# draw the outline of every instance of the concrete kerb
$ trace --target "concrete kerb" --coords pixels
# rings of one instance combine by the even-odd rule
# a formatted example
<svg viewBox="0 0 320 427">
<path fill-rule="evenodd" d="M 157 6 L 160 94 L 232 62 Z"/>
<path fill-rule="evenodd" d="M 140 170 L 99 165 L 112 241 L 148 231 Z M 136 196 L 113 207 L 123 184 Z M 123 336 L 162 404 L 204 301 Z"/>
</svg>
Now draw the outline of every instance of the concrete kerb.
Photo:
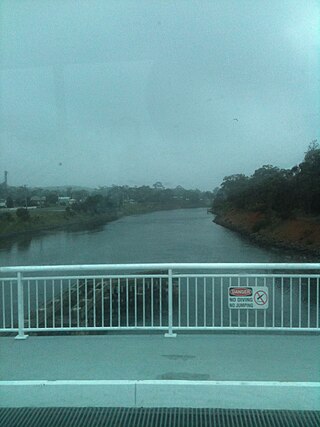
<svg viewBox="0 0 320 427">
<path fill-rule="evenodd" d="M 91 380 L 47 381 L 0 381 L 0 407 L 184 407 L 234 409 L 305 410 L 320 410 L 320 383 L 252 381 L 183 381 L 179 380 L 161 381 L 156 380 L 144 381 L 117 381 Z"/>
</svg>

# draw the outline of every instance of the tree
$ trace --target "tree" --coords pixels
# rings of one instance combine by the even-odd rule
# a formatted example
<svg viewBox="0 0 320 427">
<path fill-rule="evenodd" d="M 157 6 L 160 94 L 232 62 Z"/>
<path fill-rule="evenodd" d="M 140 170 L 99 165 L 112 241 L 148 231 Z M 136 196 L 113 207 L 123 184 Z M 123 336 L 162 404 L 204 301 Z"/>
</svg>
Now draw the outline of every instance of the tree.
<svg viewBox="0 0 320 427">
<path fill-rule="evenodd" d="M 320 214 L 320 146 L 317 142 L 317 140 L 313 140 L 309 145 L 304 157 L 303 162 L 289 169 L 283 169 L 270 165 L 264 165 L 256 170 L 250 178 L 242 174 L 236 174 L 225 177 L 219 189 L 215 194 L 213 204 L 213 210 L 217 211 L 224 208 L 240 208 L 254 210 L 278 215 L 282 218 L 287 218 L 296 210 L 300 210 L 307 213 L 316 214 Z"/>
<path fill-rule="evenodd" d="M 53 205 L 57 203 L 58 201 L 58 194 L 55 192 L 49 192 L 46 196 L 46 200 L 49 205 Z"/>
<path fill-rule="evenodd" d="M 244 208 L 245 206 L 246 199 L 242 193 L 247 192 L 249 179 L 246 175 L 242 174 L 233 174 L 235 175 L 226 176 L 223 181 L 221 185 L 221 189 L 216 193 L 217 202 L 221 204 L 221 201 L 228 201 L 232 205 L 238 208 Z"/>
<path fill-rule="evenodd" d="M 320 146 L 316 139 L 315 138 L 309 145 L 306 153 L 305 154 L 304 161 L 308 163 L 314 163 L 319 158 Z"/>
<path fill-rule="evenodd" d="M 14 207 L 14 203 L 12 197 L 10 196 L 8 196 L 6 200 L 7 209 L 8 208 L 12 208 Z"/>
<path fill-rule="evenodd" d="M 164 188 L 163 184 L 159 181 L 153 184 L 153 186 L 154 189 L 159 189 L 163 190 Z"/>
<path fill-rule="evenodd" d="M 320 213 L 320 146 L 317 142 L 317 140 L 313 140 L 309 145 L 303 161 L 299 166 L 299 171 L 296 177 L 296 191 L 299 204 L 303 210 L 309 213 Z"/>
</svg>

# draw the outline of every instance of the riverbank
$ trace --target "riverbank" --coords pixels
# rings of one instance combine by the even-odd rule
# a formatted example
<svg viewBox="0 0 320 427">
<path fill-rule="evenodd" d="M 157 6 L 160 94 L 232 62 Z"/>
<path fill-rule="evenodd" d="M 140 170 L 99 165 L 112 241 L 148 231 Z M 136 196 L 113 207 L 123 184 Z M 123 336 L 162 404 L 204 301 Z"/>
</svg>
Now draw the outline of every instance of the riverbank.
<svg viewBox="0 0 320 427">
<path fill-rule="evenodd" d="M 194 206 L 189 203 L 184 206 L 177 204 L 129 204 L 116 211 L 111 211 L 106 213 L 96 214 L 78 213 L 71 211 L 66 211 L 65 209 L 57 210 L 34 209 L 29 211 L 30 219 L 24 220 L 16 218 L 12 214 L 10 219 L 0 221 L 0 240 L 14 239 L 24 235 L 32 235 L 54 230 L 74 230 L 83 229 L 87 227 L 99 226 L 118 219 L 125 216 L 135 215 L 163 210 L 168 210 L 192 208 L 205 207 L 203 206 Z"/>
<path fill-rule="evenodd" d="M 320 255 L 320 217 L 316 217 L 298 216 L 294 218 L 289 218 L 284 220 L 276 217 L 269 217 L 265 214 L 260 212 L 254 212 L 231 209 L 215 213 L 215 217 L 213 221 L 217 224 L 237 232 L 249 239 L 253 242 L 265 247 L 275 247 L 283 249 L 293 250 L 298 252 L 313 255 Z"/>
<path fill-rule="evenodd" d="M 74 216 L 68 215 L 65 211 L 43 212 L 37 210 L 30 213 L 30 218 L 27 220 L 22 220 L 12 219 L 1 224 L 0 233 L 0 240 L 10 239 L 24 235 L 29 235 L 53 230 L 72 229 L 73 227 L 91 225 L 98 225 L 117 219 L 117 216 L 113 214 L 104 214 L 93 216 L 94 217 L 84 214 L 78 214 Z"/>
</svg>

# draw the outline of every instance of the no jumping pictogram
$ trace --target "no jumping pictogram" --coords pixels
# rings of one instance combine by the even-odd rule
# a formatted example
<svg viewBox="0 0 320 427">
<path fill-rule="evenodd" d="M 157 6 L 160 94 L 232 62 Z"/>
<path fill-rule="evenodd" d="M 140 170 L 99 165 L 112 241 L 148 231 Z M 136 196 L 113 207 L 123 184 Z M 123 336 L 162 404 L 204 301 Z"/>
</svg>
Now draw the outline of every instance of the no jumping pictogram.
<svg viewBox="0 0 320 427">
<path fill-rule="evenodd" d="M 266 292 L 262 290 L 259 290 L 255 292 L 254 296 L 254 300 L 256 304 L 261 306 L 266 304 L 268 300 L 268 296 Z"/>
</svg>

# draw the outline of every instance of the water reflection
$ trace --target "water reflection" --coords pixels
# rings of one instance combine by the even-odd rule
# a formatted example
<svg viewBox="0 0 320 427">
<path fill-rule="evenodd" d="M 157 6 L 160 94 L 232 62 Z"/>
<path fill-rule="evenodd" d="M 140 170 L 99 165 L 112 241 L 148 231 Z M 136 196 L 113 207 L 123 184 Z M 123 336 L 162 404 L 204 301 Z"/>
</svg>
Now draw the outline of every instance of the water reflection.
<svg viewBox="0 0 320 427">
<path fill-rule="evenodd" d="M 28 250 L 29 249 L 32 242 L 32 237 L 28 237 L 24 236 L 23 238 L 19 239 L 17 243 L 17 247 L 18 251 L 22 251 L 23 252 Z"/>
</svg>

